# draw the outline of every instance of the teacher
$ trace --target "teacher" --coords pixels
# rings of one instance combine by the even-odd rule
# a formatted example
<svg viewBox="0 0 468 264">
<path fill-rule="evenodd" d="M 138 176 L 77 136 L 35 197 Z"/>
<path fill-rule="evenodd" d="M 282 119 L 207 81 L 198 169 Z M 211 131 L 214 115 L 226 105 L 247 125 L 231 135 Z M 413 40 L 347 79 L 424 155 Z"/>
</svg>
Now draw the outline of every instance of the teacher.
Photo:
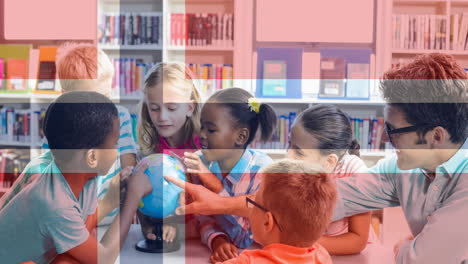
<svg viewBox="0 0 468 264">
<path fill-rule="evenodd" d="M 418 57 L 411 63 L 397 69 L 393 69 L 386 72 L 380 86 L 385 101 L 385 135 L 396 150 L 396 154 L 381 161 L 366 173 L 338 179 L 337 184 L 339 196 L 333 220 L 369 211 L 401 205 L 413 236 L 400 242 L 394 247 L 396 263 L 463 263 L 468 260 L 468 194 L 468 85 L 465 72 L 451 56 L 439 53 L 434 53 Z M 245 205 L 245 196 L 233 197 L 221 197 L 200 185 L 186 183 L 168 178 L 174 183 L 185 187 L 193 202 L 177 209 L 177 214 L 233 214 L 248 217 L 248 210 Z"/>
</svg>

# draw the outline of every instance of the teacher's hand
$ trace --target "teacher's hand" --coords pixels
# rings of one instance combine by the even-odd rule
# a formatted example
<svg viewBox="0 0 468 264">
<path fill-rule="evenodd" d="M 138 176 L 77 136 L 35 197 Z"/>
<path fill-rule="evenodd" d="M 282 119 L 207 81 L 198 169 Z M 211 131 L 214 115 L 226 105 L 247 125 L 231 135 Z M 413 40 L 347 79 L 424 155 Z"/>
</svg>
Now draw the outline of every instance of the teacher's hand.
<svg viewBox="0 0 468 264">
<path fill-rule="evenodd" d="M 219 214 L 222 209 L 222 197 L 201 185 L 192 184 L 176 178 L 166 176 L 165 179 L 174 184 L 184 189 L 185 189 L 186 194 L 190 196 L 191 203 L 183 205 L 176 209 L 176 215 L 189 214 L 193 214 L 208 215 Z"/>
</svg>

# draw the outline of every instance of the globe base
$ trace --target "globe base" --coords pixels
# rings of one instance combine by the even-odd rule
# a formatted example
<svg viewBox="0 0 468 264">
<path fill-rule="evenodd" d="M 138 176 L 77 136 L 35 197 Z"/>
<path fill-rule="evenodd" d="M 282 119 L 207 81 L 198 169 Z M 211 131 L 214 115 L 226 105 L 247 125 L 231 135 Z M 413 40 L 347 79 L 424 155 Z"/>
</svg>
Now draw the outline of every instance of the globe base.
<svg viewBox="0 0 468 264">
<path fill-rule="evenodd" d="M 156 240 L 149 240 L 147 239 L 139 241 L 135 246 L 136 250 L 147 253 L 160 253 L 158 254 L 172 252 L 176 251 L 180 249 L 181 245 L 179 241 L 175 240 L 172 242 L 167 242 L 157 238 Z"/>
</svg>

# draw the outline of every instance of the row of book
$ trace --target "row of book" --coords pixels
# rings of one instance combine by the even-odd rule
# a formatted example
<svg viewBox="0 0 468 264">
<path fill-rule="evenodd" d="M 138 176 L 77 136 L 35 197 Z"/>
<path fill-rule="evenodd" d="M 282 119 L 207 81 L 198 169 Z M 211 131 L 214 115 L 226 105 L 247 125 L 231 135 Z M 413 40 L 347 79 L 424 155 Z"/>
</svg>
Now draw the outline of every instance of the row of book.
<svg viewBox="0 0 468 264">
<path fill-rule="evenodd" d="M 101 27 L 102 33 L 101 31 L 99 42 L 103 44 L 118 45 L 161 45 L 162 20 L 161 13 L 154 13 L 106 13 L 104 15 Z"/>
<path fill-rule="evenodd" d="M 290 134 L 291 128 L 293 123 L 296 118 L 297 114 L 296 112 L 291 112 L 287 115 L 282 115 L 278 116 L 277 125 L 275 130 L 272 136 L 270 141 L 266 142 L 262 142 L 258 139 L 254 140 L 251 145 L 252 148 L 261 149 L 286 149 L 288 146 L 288 139 Z"/>
<path fill-rule="evenodd" d="M 234 36 L 234 18 L 233 14 L 225 13 L 223 14 L 219 13 L 215 14 L 211 13 L 196 14 L 190 13 L 173 13 L 168 17 L 169 21 L 170 29 L 168 33 L 169 44 L 173 46 L 187 46 L 228 47 L 233 46 Z"/>
<path fill-rule="evenodd" d="M 23 143 L 40 142 L 44 136 L 43 131 L 43 122 L 46 111 L 45 109 L 38 110 L 24 109 L 16 109 L 12 107 L 7 107 L 0 109 L 0 140 L 8 142 L 18 142 Z"/>
<path fill-rule="evenodd" d="M 359 142 L 362 151 L 369 152 L 373 152 L 380 151 L 385 148 L 385 144 L 382 139 L 382 136 L 384 132 L 384 118 L 351 118 L 351 127 L 355 139 Z M 290 135 L 291 128 L 296 118 L 297 114 L 296 112 L 291 112 L 287 115 L 279 115 L 276 129 L 270 141 L 264 143 L 259 141 L 257 138 L 251 145 L 252 148 L 263 149 L 288 149 L 288 139 Z"/>
<path fill-rule="evenodd" d="M 393 48 L 400 49 L 418 49 L 439 50 L 443 50 L 447 49 L 446 44 L 447 38 L 450 36 L 447 33 L 447 16 L 443 15 L 434 15 L 436 14 L 424 15 L 394 14 L 392 20 L 393 31 L 392 34 L 392 42 Z"/>
<path fill-rule="evenodd" d="M 365 119 L 357 118 L 351 118 L 351 124 L 354 136 L 354 137 L 359 143 L 362 151 L 366 151 L 371 152 L 378 151 L 384 148 L 384 143 L 382 139 L 382 136 L 384 132 L 384 118 L 363 118 Z"/>
<path fill-rule="evenodd" d="M 27 87 L 26 82 L 28 78 L 28 70 L 29 64 L 28 60 L 23 59 L 9 58 L 8 59 L 0 58 L 0 90 L 17 91 L 26 90 Z"/>
<path fill-rule="evenodd" d="M 29 156 L 24 151 L 18 150 L 0 150 L 0 189 L 10 188 L 29 162 L 30 161 Z"/>
<path fill-rule="evenodd" d="M 199 90 L 204 94 L 211 94 L 216 90 L 233 87 L 233 66 L 229 64 L 199 64 L 189 63 L 188 66 L 193 73 L 196 79 Z"/>
<path fill-rule="evenodd" d="M 146 74 L 156 63 L 149 62 L 144 62 L 140 59 L 132 58 L 120 58 L 116 59 L 113 59 L 114 71 L 115 72 L 112 85 L 112 90 L 113 96 L 127 96 L 133 94 L 138 91 L 144 87 L 144 79 Z"/>
</svg>

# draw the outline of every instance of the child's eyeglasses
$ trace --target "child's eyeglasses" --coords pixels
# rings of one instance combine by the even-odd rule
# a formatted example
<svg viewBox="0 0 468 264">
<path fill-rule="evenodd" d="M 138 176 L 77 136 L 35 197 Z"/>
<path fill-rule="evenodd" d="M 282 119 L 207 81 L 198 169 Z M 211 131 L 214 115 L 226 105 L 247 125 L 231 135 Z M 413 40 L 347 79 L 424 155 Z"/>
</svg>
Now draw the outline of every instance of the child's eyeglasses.
<svg viewBox="0 0 468 264">
<path fill-rule="evenodd" d="M 251 199 L 247 197 L 246 198 L 246 204 L 247 208 L 253 208 L 254 206 L 265 212 L 270 212 L 270 211 L 257 203 Z M 275 223 L 280 231 L 281 232 L 283 231 L 281 227 L 277 221 L 274 215 L 272 214 L 273 219 Z"/>
</svg>

